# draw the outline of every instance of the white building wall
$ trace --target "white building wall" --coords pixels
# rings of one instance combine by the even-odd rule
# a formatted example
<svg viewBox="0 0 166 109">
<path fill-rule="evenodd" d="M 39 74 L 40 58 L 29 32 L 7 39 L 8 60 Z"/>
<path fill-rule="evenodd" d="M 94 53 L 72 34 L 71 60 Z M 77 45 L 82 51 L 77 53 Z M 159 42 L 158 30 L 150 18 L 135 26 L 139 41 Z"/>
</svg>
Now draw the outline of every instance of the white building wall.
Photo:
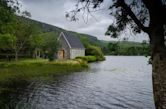
<svg viewBox="0 0 166 109">
<path fill-rule="evenodd" d="M 70 48 L 70 59 L 73 59 L 79 56 L 85 56 L 85 49 L 76 49 L 72 48 L 71 50 Z"/>
</svg>

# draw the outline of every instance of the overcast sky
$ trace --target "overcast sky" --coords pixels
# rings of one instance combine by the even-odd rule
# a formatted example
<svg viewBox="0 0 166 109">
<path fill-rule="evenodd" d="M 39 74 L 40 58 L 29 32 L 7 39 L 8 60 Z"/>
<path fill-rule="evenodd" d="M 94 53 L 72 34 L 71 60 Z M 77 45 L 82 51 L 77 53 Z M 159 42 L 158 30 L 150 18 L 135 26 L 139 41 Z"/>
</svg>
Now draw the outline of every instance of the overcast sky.
<svg viewBox="0 0 166 109">
<path fill-rule="evenodd" d="M 104 40 L 116 40 L 114 39 L 104 35 L 109 25 L 109 24 L 113 23 L 113 18 L 109 15 L 109 11 L 108 9 L 110 2 L 110 0 L 105 0 L 101 7 L 102 10 L 94 13 L 93 14 L 94 17 L 90 16 L 89 16 L 87 24 L 84 20 L 83 21 L 82 14 L 79 15 L 79 21 L 75 22 L 71 22 L 65 18 L 65 13 L 75 8 L 75 3 L 76 5 L 77 0 L 20 0 L 22 5 L 22 9 L 30 12 L 32 16 L 31 18 L 35 20 L 37 20 L 43 22 L 60 27 L 64 29 L 78 32 L 88 34 L 95 36 L 99 39 Z M 148 40 L 147 35 L 143 34 L 135 36 L 136 35 L 132 35 L 128 32 L 124 33 L 119 37 L 129 37 L 129 40 L 133 41 L 137 41 L 141 42 L 143 40 Z M 115 39 L 118 40 L 120 39 Z"/>
</svg>

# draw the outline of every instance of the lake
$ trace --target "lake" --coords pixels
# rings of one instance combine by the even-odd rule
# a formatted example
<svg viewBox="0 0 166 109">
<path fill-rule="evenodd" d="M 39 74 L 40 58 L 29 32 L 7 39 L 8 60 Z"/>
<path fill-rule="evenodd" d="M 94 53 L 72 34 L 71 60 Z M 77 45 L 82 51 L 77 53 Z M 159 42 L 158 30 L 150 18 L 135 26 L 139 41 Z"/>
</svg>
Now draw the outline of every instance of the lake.
<svg viewBox="0 0 166 109">
<path fill-rule="evenodd" d="M 148 64 L 148 58 L 141 56 L 106 56 L 106 61 L 94 63 L 90 64 L 90 69 L 80 72 L 71 73 L 66 75 L 60 75 L 57 77 L 53 77 L 49 80 L 37 80 L 27 83 L 19 85 L 9 86 L 11 90 L 3 92 L 0 96 L 0 103 L 1 107 L 8 109 L 155 109 L 153 98 L 152 83 L 152 66 Z"/>
</svg>

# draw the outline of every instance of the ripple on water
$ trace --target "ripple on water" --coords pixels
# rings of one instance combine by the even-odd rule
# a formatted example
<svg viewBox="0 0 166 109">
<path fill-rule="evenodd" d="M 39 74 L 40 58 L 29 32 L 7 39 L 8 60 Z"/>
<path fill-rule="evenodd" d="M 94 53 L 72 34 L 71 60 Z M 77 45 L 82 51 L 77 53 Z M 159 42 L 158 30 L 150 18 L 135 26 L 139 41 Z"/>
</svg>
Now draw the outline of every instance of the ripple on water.
<svg viewBox="0 0 166 109">
<path fill-rule="evenodd" d="M 91 68 L 87 71 L 74 73 L 68 75 L 64 75 L 49 81 L 34 81 L 23 90 L 20 86 L 18 93 L 14 93 L 16 96 L 12 98 L 9 98 L 9 104 L 13 102 L 10 101 L 15 101 L 18 106 L 13 106 L 13 109 L 28 109 L 126 109 L 154 109 L 153 95 L 152 93 L 151 66 L 147 64 L 147 59 L 144 57 L 106 57 L 106 61 L 91 64 Z M 10 96 L 13 96 L 13 93 L 10 93 Z"/>
</svg>

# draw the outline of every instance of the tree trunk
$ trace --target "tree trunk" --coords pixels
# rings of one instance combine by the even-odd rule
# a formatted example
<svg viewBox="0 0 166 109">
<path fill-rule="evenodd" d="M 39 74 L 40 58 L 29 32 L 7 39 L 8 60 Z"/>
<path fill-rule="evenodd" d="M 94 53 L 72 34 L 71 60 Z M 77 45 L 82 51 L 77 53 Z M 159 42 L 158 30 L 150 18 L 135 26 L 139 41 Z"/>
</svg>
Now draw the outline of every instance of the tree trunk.
<svg viewBox="0 0 166 109">
<path fill-rule="evenodd" d="M 36 60 L 37 56 L 37 49 L 35 48 L 33 52 L 33 58 L 35 58 Z"/>
<path fill-rule="evenodd" d="M 35 59 L 36 58 L 35 55 L 35 51 L 33 51 L 33 56 L 31 56 Z"/>
<path fill-rule="evenodd" d="M 153 60 L 152 64 L 153 68 L 153 85 L 154 97 L 156 108 L 157 109 L 166 109 L 166 59 L 161 59 L 159 54 L 155 54 L 157 55 L 153 56 Z"/>
<path fill-rule="evenodd" d="M 152 30 L 151 35 L 152 37 L 151 41 L 152 57 L 152 61 L 153 75 L 152 73 L 153 79 L 153 85 L 154 97 L 156 108 L 157 109 L 166 109 L 166 47 L 164 43 L 164 34 L 162 26 L 161 28 L 159 28 Z"/>
<path fill-rule="evenodd" d="M 18 53 L 19 52 L 15 51 L 15 61 L 19 60 L 18 59 Z"/>
</svg>

